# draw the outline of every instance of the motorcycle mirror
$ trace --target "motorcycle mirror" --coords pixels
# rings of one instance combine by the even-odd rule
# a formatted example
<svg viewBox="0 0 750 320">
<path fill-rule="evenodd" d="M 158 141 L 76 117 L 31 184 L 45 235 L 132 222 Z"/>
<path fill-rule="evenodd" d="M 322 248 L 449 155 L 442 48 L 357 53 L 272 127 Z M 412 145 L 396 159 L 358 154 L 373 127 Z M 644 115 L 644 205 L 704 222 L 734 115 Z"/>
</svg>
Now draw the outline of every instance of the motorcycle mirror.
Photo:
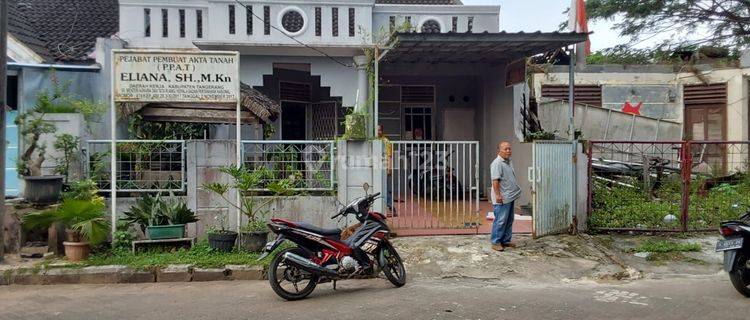
<svg viewBox="0 0 750 320">
<path fill-rule="evenodd" d="M 363 185 L 363 188 L 366 194 L 370 193 L 369 192 L 370 186 L 366 181 Z"/>
</svg>

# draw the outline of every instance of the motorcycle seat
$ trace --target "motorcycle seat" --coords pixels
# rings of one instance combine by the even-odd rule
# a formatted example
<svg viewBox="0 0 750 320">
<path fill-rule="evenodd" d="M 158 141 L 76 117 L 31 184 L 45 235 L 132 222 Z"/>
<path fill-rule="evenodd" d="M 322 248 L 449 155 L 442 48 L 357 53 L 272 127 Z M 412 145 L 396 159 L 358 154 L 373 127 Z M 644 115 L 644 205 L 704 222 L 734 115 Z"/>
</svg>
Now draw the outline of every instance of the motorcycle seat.
<svg viewBox="0 0 750 320">
<path fill-rule="evenodd" d="M 329 229 L 321 228 L 306 222 L 296 222 L 295 224 L 301 229 L 322 235 L 337 238 L 339 238 L 342 230 L 338 228 Z"/>
</svg>

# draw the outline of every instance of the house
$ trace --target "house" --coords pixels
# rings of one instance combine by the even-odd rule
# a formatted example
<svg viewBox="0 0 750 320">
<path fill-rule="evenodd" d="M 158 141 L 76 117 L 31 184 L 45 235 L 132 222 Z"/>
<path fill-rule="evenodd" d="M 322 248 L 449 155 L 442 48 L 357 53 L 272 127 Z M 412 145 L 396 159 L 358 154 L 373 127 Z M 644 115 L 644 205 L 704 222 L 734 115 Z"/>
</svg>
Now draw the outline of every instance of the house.
<svg viewBox="0 0 750 320">
<path fill-rule="evenodd" d="M 23 150 L 24 144 L 13 121 L 17 114 L 33 107 L 39 92 L 52 90 L 55 85 L 67 87 L 69 93 L 84 99 L 101 102 L 109 100 L 109 76 L 106 58 L 111 42 L 117 47 L 121 41 L 116 40 L 119 29 L 119 2 L 112 0 L 101 1 L 95 0 L 68 1 L 54 0 L 11 0 L 8 4 L 8 88 L 7 97 L 9 109 L 6 124 L 8 147 L 6 155 L 6 196 L 15 197 L 22 194 L 23 184 L 16 172 L 16 162 L 19 148 Z M 81 118 L 62 115 L 48 115 L 49 120 L 57 126 L 57 134 L 69 133 L 79 137 L 83 141 L 109 138 L 108 111 L 85 125 Z M 267 120 L 274 117 L 275 104 L 267 98 L 252 88 L 243 88 L 243 104 L 251 113 L 248 119 L 252 122 Z M 53 135 L 46 135 L 42 137 L 48 148 L 48 159 L 43 166 L 48 174 L 54 166 L 52 159 L 58 155 L 52 149 Z"/>
<path fill-rule="evenodd" d="M 299 1 L 285 0 L 245 1 L 209 0 L 128 0 L 109 8 L 118 16 L 117 32 L 109 39 L 100 41 L 95 53 L 103 75 L 110 67 L 106 51 L 113 48 L 235 51 L 240 53 L 240 76 L 243 83 L 279 104 L 278 112 L 250 125 L 243 125 L 243 159 L 249 166 L 270 154 L 279 154 L 274 163 L 288 163 L 292 171 L 302 170 L 303 189 L 310 191 L 335 191 L 342 202 L 362 193 L 361 182 L 373 183 L 375 191 L 392 193 L 396 212 L 395 223 L 405 230 L 476 230 L 483 222 L 487 204 L 479 201 L 488 185 L 489 163 L 496 157 L 495 145 L 503 139 L 512 142 L 518 177 L 525 191 L 531 191 L 526 168 L 532 165 L 531 145 L 522 143 L 518 132 L 519 114 L 529 98 L 525 85 L 525 58 L 586 40 L 586 33 L 511 33 L 500 31 L 501 7 L 464 5 L 458 0 L 411 0 Z M 352 143 L 330 141 L 344 132 L 344 116 L 353 111 L 368 115 L 367 130 L 372 136 L 378 123 L 393 144 L 393 171 L 387 176 L 378 160 L 384 149 L 380 142 Z M 206 145 L 189 147 L 204 160 L 220 154 L 232 160 L 232 148 L 208 141 Z M 204 138 L 231 138 L 232 124 L 217 124 L 209 127 Z M 176 106 L 134 105 L 129 114 L 148 110 L 166 115 L 166 109 Z M 191 181 L 187 173 L 188 197 L 201 199 L 200 181 Z M 208 177 L 207 169 L 216 163 L 194 163 L 193 175 Z M 195 209 L 208 208 L 211 201 L 191 203 Z M 128 138 L 124 125 L 120 122 L 119 140 Z M 321 212 L 328 212 L 335 203 L 327 199 Z M 532 202 L 530 192 L 525 192 L 520 204 Z M 307 172 L 314 158 L 319 172 Z M 109 139 L 108 134 L 93 139 Z M 159 122 L 170 118 L 155 117 Z M 100 84 L 108 86 L 108 78 Z"/>
<path fill-rule="evenodd" d="M 750 90 L 750 59 L 745 58 L 736 66 L 718 66 L 710 64 L 684 65 L 589 65 L 577 68 L 575 78 L 575 100 L 583 114 L 577 114 L 577 126 L 582 129 L 584 138 L 594 140 L 650 141 L 748 141 L 750 131 L 750 117 L 748 101 Z M 541 118 L 553 119 L 557 117 L 549 112 L 561 101 L 567 101 L 568 80 L 567 67 L 553 66 L 548 71 L 535 73 L 533 77 L 533 94 L 539 105 L 538 110 Z M 703 160 L 715 168 L 722 168 L 731 171 L 739 164 L 747 161 L 746 152 L 728 152 L 718 145 L 709 145 L 706 150 L 701 150 Z M 555 124 L 550 122 L 545 130 L 554 131 Z"/>
</svg>

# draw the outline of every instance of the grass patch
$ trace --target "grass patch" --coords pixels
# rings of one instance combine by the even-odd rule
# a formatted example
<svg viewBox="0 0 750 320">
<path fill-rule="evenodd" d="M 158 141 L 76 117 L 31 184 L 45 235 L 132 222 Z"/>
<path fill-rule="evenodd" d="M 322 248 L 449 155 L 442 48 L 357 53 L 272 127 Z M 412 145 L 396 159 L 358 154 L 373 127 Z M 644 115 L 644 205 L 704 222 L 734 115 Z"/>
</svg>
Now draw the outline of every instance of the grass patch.
<svg viewBox="0 0 750 320">
<path fill-rule="evenodd" d="M 671 230 L 678 229 L 680 225 L 682 186 L 678 175 L 674 174 L 665 177 L 661 185 L 650 194 L 643 190 L 641 181 L 635 178 L 620 180 L 634 187 L 607 183 L 596 179 L 593 183 L 593 190 L 592 213 L 589 220 L 590 228 L 633 228 Z M 704 178 L 695 179 L 691 185 L 690 198 L 688 229 L 692 230 L 717 228 L 722 221 L 738 218 L 750 205 L 750 175 L 738 175 L 732 184 L 725 183 L 708 187 Z M 664 220 L 667 215 L 673 215 L 677 220 Z"/>
<path fill-rule="evenodd" d="M 701 250 L 701 245 L 698 243 L 678 243 L 666 240 L 647 240 L 632 250 L 634 252 L 666 253 L 692 252 L 696 252 Z"/>
<path fill-rule="evenodd" d="M 213 268 L 222 267 L 226 265 L 253 265 L 268 266 L 275 253 L 290 246 L 283 245 L 272 254 L 262 260 L 258 261 L 259 253 L 241 251 L 223 252 L 216 251 L 210 248 L 206 242 L 201 242 L 189 249 L 181 249 L 167 252 L 157 251 L 150 251 L 134 253 L 126 249 L 115 249 L 94 254 L 86 260 L 73 265 L 77 267 L 112 265 L 124 265 L 139 270 L 144 270 L 156 267 L 164 267 L 171 264 L 189 264 L 203 268 Z"/>
</svg>

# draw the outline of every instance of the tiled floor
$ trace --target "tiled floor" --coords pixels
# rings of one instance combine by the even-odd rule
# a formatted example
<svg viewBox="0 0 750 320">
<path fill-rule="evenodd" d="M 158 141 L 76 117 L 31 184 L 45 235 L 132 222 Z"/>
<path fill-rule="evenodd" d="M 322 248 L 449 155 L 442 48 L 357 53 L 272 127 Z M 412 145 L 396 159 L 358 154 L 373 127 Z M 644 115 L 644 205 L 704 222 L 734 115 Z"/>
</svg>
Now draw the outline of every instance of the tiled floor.
<svg viewBox="0 0 750 320">
<path fill-rule="evenodd" d="M 486 214 L 492 210 L 492 206 L 486 201 L 479 201 L 479 214 L 476 213 L 476 202 L 466 201 L 456 201 L 451 203 L 413 198 L 406 201 L 394 203 L 398 214 L 394 217 L 389 217 L 389 223 L 399 236 L 436 235 L 467 234 L 489 234 L 493 220 L 486 220 Z M 532 229 L 531 217 L 518 215 L 520 209 L 516 208 L 517 212 L 513 226 L 513 233 L 531 233 Z"/>
</svg>

